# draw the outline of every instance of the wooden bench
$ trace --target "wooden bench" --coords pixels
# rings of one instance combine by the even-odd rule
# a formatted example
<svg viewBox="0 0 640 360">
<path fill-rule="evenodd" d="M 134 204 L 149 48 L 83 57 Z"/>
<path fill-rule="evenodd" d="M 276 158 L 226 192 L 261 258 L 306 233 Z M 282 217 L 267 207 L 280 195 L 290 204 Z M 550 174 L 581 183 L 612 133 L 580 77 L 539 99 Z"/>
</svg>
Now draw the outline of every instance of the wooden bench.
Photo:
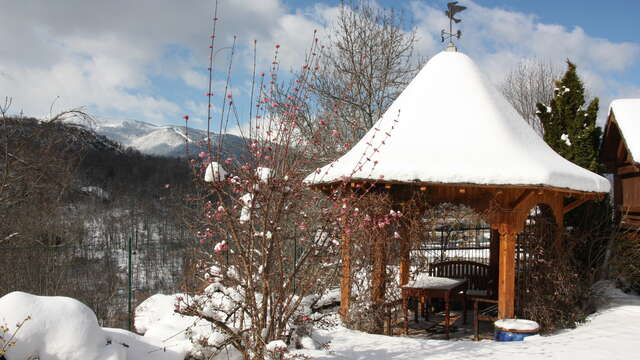
<svg viewBox="0 0 640 360">
<path fill-rule="evenodd" d="M 458 279 L 466 279 L 468 284 L 467 295 L 472 296 L 493 297 L 492 285 L 493 281 L 490 277 L 489 265 L 471 261 L 445 261 L 442 262 L 430 264 L 428 270 L 430 276 L 442 277 Z"/>
</svg>

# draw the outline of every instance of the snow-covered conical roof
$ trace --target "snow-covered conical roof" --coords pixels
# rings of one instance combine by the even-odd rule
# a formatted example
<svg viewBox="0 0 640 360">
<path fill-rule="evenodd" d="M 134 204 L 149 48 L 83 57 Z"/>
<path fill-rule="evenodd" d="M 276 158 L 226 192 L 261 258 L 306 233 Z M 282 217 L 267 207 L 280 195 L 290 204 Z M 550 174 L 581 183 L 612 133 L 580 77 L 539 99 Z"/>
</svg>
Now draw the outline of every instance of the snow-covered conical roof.
<svg viewBox="0 0 640 360">
<path fill-rule="evenodd" d="M 308 176 L 305 182 L 316 185 L 344 180 L 381 181 L 415 183 L 544 186 L 587 192 L 608 192 L 611 186 L 606 179 L 568 161 L 555 152 L 534 131 L 481 72 L 469 57 L 459 52 L 441 52 L 432 58 L 399 96 L 373 128 L 345 155 Z"/>
</svg>

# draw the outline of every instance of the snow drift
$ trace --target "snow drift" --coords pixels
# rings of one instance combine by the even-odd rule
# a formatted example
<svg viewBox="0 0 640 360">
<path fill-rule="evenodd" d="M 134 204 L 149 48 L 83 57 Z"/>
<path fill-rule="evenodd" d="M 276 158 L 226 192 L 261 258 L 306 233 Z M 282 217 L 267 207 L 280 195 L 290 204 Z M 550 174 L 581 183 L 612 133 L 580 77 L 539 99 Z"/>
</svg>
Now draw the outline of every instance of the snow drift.
<svg viewBox="0 0 640 360">
<path fill-rule="evenodd" d="M 184 354 L 164 347 L 162 343 L 149 341 L 142 337 L 124 330 L 101 328 L 93 311 L 85 305 L 74 299 L 65 297 L 51 297 L 37 296 L 21 292 L 12 292 L 0 298 L 0 324 L 9 328 L 9 334 L 14 334 L 15 346 L 9 347 L 5 356 L 7 360 L 39 359 L 44 360 L 91 360 L 162 359 L 184 359 Z M 23 325 L 18 331 L 15 325 L 24 321 Z"/>
</svg>

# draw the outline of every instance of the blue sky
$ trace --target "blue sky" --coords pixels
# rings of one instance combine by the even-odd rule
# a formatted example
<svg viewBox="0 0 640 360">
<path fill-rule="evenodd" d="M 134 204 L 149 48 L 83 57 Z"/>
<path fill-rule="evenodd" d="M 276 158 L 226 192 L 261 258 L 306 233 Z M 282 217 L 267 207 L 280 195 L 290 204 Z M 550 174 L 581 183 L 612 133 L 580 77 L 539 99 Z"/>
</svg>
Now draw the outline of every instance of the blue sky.
<svg viewBox="0 0 640 360">
<path fill-rule="evenodd" d="M 107 1 L 67 0 L 63 2 L 40 0 L 0 1 L 0 97 L 9 96 L 14 100 L 13 111 L 35 116 L 48 116 L 52 107 L 54 112 L 80 106 L 97 116 L 137 119 L 158 124 L 181 124 L 181 117 L 186 113 L 192 117 L 192 126 L 204 128 L 207 56 L 213 1 L 189 0 L 117 0 Z M 640 96 L 640 32 L 637 25 L 640 3 L 636 1 L 460 0 L 469 9 L 461 13 L 463 38 L 459 43 L 460 49 L 472 57 L 496 85 L 522 59 L 539 58 L 562 67 L 564 58 L 575 62 L 591 93 L 600 97 L 603 114 L 612 98 Z M 314 29 L 318 29 L 322 40 L 337 12 L 338 1 L 247 0 L 220 0 L 218 31 L 219 47 L 228 46 L 233 36 L 237 35 L 238 47 L 234 63 L 232 83 L 234 96 L 241 105 L 246 97 L 250 54 L 247 47 L 257 38 L 259 63 L 266 69 L 276 44 L 281 44 L 281 62 L 284 70 L 299 66 Z M 439 31 L 448 21 L 442 13 L 448 0 L 395 1 L 379 0 L 378 5 L 403 10 L 421 38 L 416 47 L 422 56 L 430 57 L 441 50 Z M 226 66 L 230 51 L 222 50 L 216 57 L 216 67 Z M 215 93 L 221 92 L 223 73 L 216 73 Z"/>
</svg>

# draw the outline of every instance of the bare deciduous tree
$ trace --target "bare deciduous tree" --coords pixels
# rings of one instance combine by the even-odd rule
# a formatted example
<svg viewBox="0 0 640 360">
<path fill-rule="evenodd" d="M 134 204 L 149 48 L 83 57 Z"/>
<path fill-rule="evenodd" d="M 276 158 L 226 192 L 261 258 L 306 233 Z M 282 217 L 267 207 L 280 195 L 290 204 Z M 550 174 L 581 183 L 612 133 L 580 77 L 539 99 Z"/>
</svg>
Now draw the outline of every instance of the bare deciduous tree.
<svg viewBox="0 0 640 360">
<path fill-rule="evenodd" d="M 342 134 L 342 138 L 346 144 L 340 144 L 338 152 L 346 150 L 366 133 L 382 115 L 405 87 L 415 76 L 421 67 L 422 63 L 415 54 L 416 35 L 414 30 L 406 30 L 402 28 L 403 20 L 402 15 L 393 10 L 381 9 L 368 0 L 355 0 L 342 3 L 338 16 L 328 36 L 328 45 L 320 49 L 321 58 L 318 71 L 312 80 L 311 87 L 320 107 L 319 116 L 308 121 L 302 126 L 303 134 L 311 133 L 318 125 L 318 118 L 328 123 Z"/>
<path fill-rule="evenodd" d="M 554 91 L 554 82 L 559 78 L 560 74 L 559 70 L 550 63 L 539 59 L 527 59 L 520 62 L 507 76 L 500 86 L 502 93 L 518 112 L 532 127 L 538 134 L 543 135 L 543 128 L 536 114 L 536 103 L 550 104 Z"/>
</svg>

